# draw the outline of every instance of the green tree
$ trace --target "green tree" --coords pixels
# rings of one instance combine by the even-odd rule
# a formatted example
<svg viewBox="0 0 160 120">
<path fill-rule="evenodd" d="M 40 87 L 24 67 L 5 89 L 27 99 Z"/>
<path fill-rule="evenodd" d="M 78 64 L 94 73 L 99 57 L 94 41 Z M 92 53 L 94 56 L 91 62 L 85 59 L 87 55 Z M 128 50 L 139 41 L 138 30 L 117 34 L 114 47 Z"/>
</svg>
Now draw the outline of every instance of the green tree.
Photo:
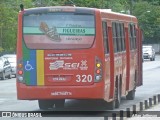
<svg viewBox="0 0 160 120">
<path fill-rule="evenodd" d="M 143 31 L 145 40 L 144 43 L 156 43 L 160 42 L 160 36 L 158 35 L 160 30 L 160 6 L 156 6 L 146 1 L 141 1 L 143 2 L 139 2 L 134 5 L 134 12 L 133 10 L 135 17 L 136 15 L 139 21 L 139 24 L 141 28 Z"/>
<path fill-rule="evenodd" d="M 17 31 L 17 19 L 18 13 L 20 9 L 19 6 L 21 3 L 24 4 L 24 8 L 38 7 L 45 6 L 58 6 L 63 5 L 68 1 L 72 3 L 73 2 L 76 6 L 85 7 L 101 8 L 106 9 L 112 9 L 112 11 L 118 12 L 123 11 L 125 12 L 130 10 L 133 14 L 134 15 L 138 17 L 140 27 L 141 27 L 144 32 L 145 40 L 145 42 L 160 42 L 160 0 L 0 0 L 0 28 L 0 51 L 4 50 L 7 51 L 15 51 L 16 47 Z"/>
<path fill-rule="evenodd" d="M 31 7 L 33 7 L 32 2 L 32 0 L 22 0 L 24 1 L 20 0 L 1 0 L 0 7 L 0 19 L 1 17 L 0 22 L 0 50 L 3 51 L 1 50 L 10 51 L 15 51 L 16 47 L 17 31 L 17 19 L 18 13 L 20 9 L 19 6 L 21 3 L 25 4 L 28 8 Z"/>
</svg>

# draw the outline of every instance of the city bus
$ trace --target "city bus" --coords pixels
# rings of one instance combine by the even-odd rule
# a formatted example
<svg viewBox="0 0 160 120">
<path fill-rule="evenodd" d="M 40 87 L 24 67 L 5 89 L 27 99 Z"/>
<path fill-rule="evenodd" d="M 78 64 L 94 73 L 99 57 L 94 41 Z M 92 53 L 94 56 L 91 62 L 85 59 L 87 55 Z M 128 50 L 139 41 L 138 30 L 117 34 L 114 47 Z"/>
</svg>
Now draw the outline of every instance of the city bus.
<svg viewBox="0 0 160 120">
<path fill-rule="evenodd" d="M 138 22 L 135 16 L 113 12 L 107 9 L 88 8 L 84 7 L 60 6 L 54 6 L 52 7 L 42 7 L 26 9 L 23 9 L 19 12 L 18 19 L 17 55 L 17 73 L 16 77 L 17 81 L 17 98 L 21 100 L 38 100 L 39 108 L 41 109 L 56 108 L 63 108 L 65 104 L 65 99 L 95 100 L 106 103 L 106 108 L 111 109 L 117 108 L 120 106 L 121 98 L 125 96 L 126 99 L 133 100 L 135 96 L 136 87 L 143 85 L 142 78 L 142 32 L 138 26 Z"/>
</svg>

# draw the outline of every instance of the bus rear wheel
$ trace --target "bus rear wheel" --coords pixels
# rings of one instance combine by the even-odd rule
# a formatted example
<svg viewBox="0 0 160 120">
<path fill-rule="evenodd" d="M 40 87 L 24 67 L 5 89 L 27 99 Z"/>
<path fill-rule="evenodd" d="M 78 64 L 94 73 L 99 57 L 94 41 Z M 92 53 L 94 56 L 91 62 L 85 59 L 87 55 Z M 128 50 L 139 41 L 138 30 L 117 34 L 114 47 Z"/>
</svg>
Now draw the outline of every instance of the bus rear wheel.
<svg viewBox="0 0 160 120">
<path fill-rule="evenodd" d="M 137 71 L 135 71 L 135 77 L 133 83 L 134 81 L 133 85 L 134 83 L 134 87 L 133 90 L 129 91 L 127 95 L 126 94 L 126 99 L 129 100 L 134 100 L 135 96 L 136 88 L 136 83 L 137 75 Z"/>
<path fill-rule="evenodd" d="M 11 79 L 12 78 L 10 73 L 8 76 L 8 79 Z"/>
<path fill-rule="evenodd" d="M 115 108 L 119 108 L 121 101 L 121 86 L 119 82 L 116 83 L 116 87 L 115 90 L 116 88 L 115 93 Z"/>
<path fill-rule="evenodd" d="M 3 72 L 1 73 L 2 75 L 1 79 L 4 80 L 5 80 L 5 73 Z"/>
<path fill-rule="evenodd" d="M 134 100 L 135 96 L 135 91 L 137 90 L 134 89 L 130 91 L 129 91 L 126 97 L 127 100 Z"/>
<path fill-rule="evenodd" d="M 55 109 L 61 108 L 65 108 L 64 107 L 65 100 L 63 99 L 58 99 L 56 100 L 38 100 L 39 106 L 40 109 L 44 110 L 56 108 Z"/>
<path fill-rule="evenodd" d="M 117 81 L 116 84 L 115 89 L 114 100 L 113 101 L 108 103 L 108 109 L 113 110 L 115 108 L 119 108 L 121 101 L 121 86 L 120 82 Z"/>
</svg>

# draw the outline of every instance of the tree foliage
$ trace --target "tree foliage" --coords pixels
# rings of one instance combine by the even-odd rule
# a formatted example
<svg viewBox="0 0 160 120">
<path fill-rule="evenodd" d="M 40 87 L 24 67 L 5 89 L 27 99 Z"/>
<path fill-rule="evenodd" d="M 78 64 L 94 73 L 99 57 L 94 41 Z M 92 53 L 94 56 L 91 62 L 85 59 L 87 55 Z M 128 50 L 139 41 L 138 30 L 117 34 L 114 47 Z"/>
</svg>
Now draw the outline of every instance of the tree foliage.
<svg viewBox="0 0 160 120">
<path fill-rule="evenodd" d="M 160 11 L 159 13 L 160 9 L 160 5 L 159 7 L 156 3 L 156 6 L 155 3 L 159 2 L 155 0 L 152 1 L 154 2 L 149 2 L 147 0 L 143 1 L 135 3 L 133 11 L 134 15 L 137 16 L 138 20 L 139 20 L 139 24 L 142 30 L 143 30 L 145 41 L 144 39 L 144 43 L 160 43 Z"/>
<path fill-rule="evenodd" d="M 69 2 L 76 5 L 76 6 L 85 7 L 89 7 L 107 9 L 112 9 L 112 11 L 119 12 L 123 11 L 124 12 L 130 11 L 133 15 L 137 16 L 139 23 L 140 26 L 144 32 L 145 42 L 160 42 L 160 0 L 0 0 L 0 28 L 0 51 L 4 50 L 9 51 L 15 51 L 16 47 L 17 31 L 17 19 L 18 13 L 20 9 L 19 6 L 22 2 L 22 5 L 23 3 L 25 8 L 37 7 L 46 6 L 58 6 L 63 5 Z"/>
<path fill-rule="evenodd" d="M 19 6 L 21 3 L 25 4 L 29 7 L 32 7 L 32 3 L 31 0 L 23 0 L 23 2 L 20 0 L 1 0 L 0 7 L 0 19 L 1 17 L 0 22 L 0 51 L 4 50 L 7 51 L 15 51 L 16 47 L 17 31 L 17 18 L 19 10 Z"/>
</svg>

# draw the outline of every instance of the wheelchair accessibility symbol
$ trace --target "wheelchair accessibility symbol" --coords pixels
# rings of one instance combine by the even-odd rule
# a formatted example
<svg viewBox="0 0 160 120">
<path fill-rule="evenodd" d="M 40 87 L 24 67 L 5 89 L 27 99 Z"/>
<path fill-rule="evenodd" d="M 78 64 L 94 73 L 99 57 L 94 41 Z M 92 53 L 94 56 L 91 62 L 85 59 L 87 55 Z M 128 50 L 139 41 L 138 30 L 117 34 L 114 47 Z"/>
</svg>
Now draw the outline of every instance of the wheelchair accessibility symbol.
<svg viewBox="0 0 160 120">
<path fill-rule="evenodd" d="M 31 64 L 30 65 L 28 60 L 26 66 L 25 64 L 25 69 L 28 71 L 32 70 L 33 69 L 34 69 Z"/>
</svg>

